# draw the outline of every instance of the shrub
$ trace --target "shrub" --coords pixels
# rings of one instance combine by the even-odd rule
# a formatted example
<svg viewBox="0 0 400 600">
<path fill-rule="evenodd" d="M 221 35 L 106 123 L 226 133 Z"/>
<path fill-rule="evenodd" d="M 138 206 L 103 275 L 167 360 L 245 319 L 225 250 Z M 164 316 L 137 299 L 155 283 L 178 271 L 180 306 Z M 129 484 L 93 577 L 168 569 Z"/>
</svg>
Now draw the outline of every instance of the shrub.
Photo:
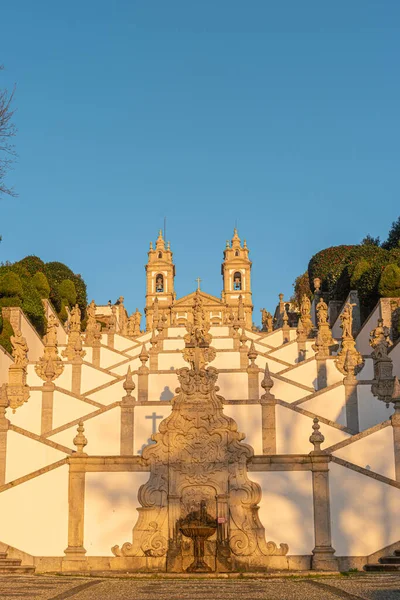
<svg viewBox="0 0 400 600">
<path fill-rule="evenodd" d="M 364 258 L 357 261 L 352 272 L 350 279 L 350 285 L 351 289 L 356 289 L 361 276 L 371 267 L 370 263 Z"/>
<path fill-rule="evenodd" d="M 35 328 L 42 337 L 46 330 L 46 321 L 44 307 L 39 293 L 33 284 L 32 278 L 25 278 L 23 281 L 23 289 L 22 308 L 25 313 Z"/>
<path fill-rule="evenodd" d="M 304 294 L 311 299 L 312 295 L 311 291 L 310 286 L 308 271 L 307 271 L 296 278 L 294 284 L 294 290 L 293 300 L 299 307 Z"/>
<path fill-rule="evenodd" d="M 38 271 L 32 278 L 32 282 L 34 286 L 38 292 L 41 298 L 49 298 L 50 292 L 50 287 L 47 279 L 43 272 Z"/>
<path fill-rule="evenodd" d="M 388 264 L 384 269 L 381 274 L 378 288 L 379 294 L 383 297 L 400 297 L 400 267 L 395 264 Z"/>
<path fill-rule="evenodd" d="M 77 295 L 75 286 L 73 282 L 69 279 L 64 279 L 58 286 L 58 293 L 62 299 L 62 303 L 69 305 L 71 307 L 76 304 Z"/>
<path fill-rule="evenodd" d="M 21 298 L 17 297 L 4 297 L 0 298 L 0 307 L 20 307 L 22 306 L 22 302 Z"/>
<path fill-rule="evenodd" d="M 26 271 L 28 275 L 32 276 L 36 274 L 35 273 L 44 271 L 45 265 L 43 261 L 39 257 L 31 255 L 33 256 L 28 256 L 19 261 L 14 263 L 13 267 L 20 267 Z"/>
<path fill-rule="evenodd" d="M 319 252 L 312 257 L 309 263 L 308 268 L 309 279 L 311 290 L 314 291 L 313 282 L 315 278 L 319 277 L 322 283 L 321 290 L 329 293 L 335 284 L 343 269 L 343 259 L 354 246 L 341 245 L 327 248 Z"/>
<path fill-rule="evenodd" d="M 59 313 L 59 318 L 62 323 L 64 323 L 66 322 L 68 318 L 68 314 L 66 308 L 67 305 L 68 307 L 68 302 L 64 297 L 61 301 L 61 309 Z"/>
<path fill-rule="evenodd" d="M 12 345 L 10 341 L 11 336 L 14 335 L 13 329 L 8 319 L 2 319 L 0 334 L 0 344 L 10 355 L 12 352 Z"/>
<path fill-rule="evenodd" d="M 51 262 L 46 263 L 44 271 L 50 284 L 50 299 L 58 313 L 61 309 L 61 297 L 58 291 L 59 284 L 64 280 L 69 279 L 74 283 L 76 291 L 76 301 L 81 309 L 82 317 L 86 314 L 87 298 L 86 289 L 86 285 L 80 275 L 75 275 L 65 264 L 58 262 Z"/>
<path fill-rule="evenodd" d="M 400 247 L 400 216 L 395 222 L 393 222 L 386 241 L 382 243 L 382 247 L 387 250 L 391 250 Z"/>
<path fill-rule="evenodd" d="M 1 276 L 0 281 L 0 296 L 11 297 L 22 297 L 23 291 L 21 279 L 16 273 L 10 272 L 6 272 Z"/>
</svg>

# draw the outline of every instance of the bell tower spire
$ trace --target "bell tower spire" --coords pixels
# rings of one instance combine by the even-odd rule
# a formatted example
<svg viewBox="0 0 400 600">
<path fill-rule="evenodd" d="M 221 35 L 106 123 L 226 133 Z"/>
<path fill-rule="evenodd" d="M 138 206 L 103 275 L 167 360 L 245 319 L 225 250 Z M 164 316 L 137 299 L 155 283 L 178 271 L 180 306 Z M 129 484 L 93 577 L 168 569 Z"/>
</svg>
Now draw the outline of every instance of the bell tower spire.
<svg viewBox="0 0 400 600">
<path fill-rule="evenodd" d="M 166 316 L 165 326 L 171 325 L 171 308 L 175 298 L 174 284 L 175 270 L 175 266 L 173 262 L 173 255 L 171 251 L 169 242 L 166 244 L 162 234 L 162 230 L 160 230 L 154 248 L 151 241 L 148 253 L 148 260 L 145 266 L 146 274 L 146 305 L 145 309 L 146 321 L 146 330 L 150 330 L 157 326 L 157 322 L 153 322 L 154 311 L 159 317 Z M 156 307 L 154 304 L 156 300 Z"/>
<path fill-rule="evenodd" d="M 245 239 L 242 246 L 236 227 L 233 233 L 232 241 L 226 241 L 226 246 L 223 253 L 224 259 L 222 264 L 221 271 L 223 278 L 223 285 L 222 300 L 230 307 L 237 311 L 240 303 L 243 306 L 245 325 L 249 330 L 252 326 L 252 313 L 253 309 L 251 285 L 251 269 L 252 263 L 249 257 L 249 250 Z"/>
</svg>

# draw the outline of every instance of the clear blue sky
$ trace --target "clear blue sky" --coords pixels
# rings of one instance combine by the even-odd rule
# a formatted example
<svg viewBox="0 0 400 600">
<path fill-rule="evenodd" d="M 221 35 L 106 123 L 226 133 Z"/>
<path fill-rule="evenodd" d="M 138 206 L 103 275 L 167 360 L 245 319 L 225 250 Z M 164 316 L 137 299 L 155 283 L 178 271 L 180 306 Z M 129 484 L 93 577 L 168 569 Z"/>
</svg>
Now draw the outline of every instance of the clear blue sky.
<svg viewBox="0 0 400 600">
<path fill-rule="evenodd" d="M 8 68 L 0 77 L 0 85 L 17 83 L 15 102 L 19 160 L 6 182 L 19 192 L 18 199 L 1 199 L 0 260 L 15 260 L 29 254 L 64 262 L 87 280 L 89 297 L 100 303 L 124 294 L 128 310 L 144 306 L 146 253 L 165 217 L 176 265 L 176 288 L 178 296 L 191 292 L 199 275 L 205 291 L 219 296 L 221 289 L 220 264 L 225 243 L 237 219 L 240 237 L 247 238 L 253 262 L 253 286 L 256 321 L 261 305 L 273 310 L 279 291 L 291 295 L 293 279 L 305 269 L 312 254 L 329 245 L 358 243 L 368 233 L 383 237 L 400 213 L 399 191 L 400 125 L 400 2 L 396 0 L 276 1 L 262 0 L 140 0 L 94 1 L 15 0 L 1 3 L 0 62 Z"/>
</svg>

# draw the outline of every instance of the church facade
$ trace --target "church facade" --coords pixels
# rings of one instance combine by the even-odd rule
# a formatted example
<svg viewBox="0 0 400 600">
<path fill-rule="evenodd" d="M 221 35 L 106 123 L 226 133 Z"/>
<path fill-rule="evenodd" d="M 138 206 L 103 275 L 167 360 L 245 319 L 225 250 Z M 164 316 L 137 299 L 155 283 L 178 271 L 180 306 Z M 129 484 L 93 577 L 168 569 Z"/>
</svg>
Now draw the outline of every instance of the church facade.
<svg viewBox="0 0 400 600">
<path fill-rule="evenodd" d="M 177 300 L 174 289 L 175 270 L 171 248 L 160 235 L 149 251 L 146 268 L 145 331 L 140 329 L 140 310 L 128 317 L 122 296 L 116 305 L 89 305 L 86 329 L 82 332 L 80 309 L 74 308 L 67 323 L 62 325 L 49 302 L 45 301 L 49 329 L 42 340 L 19 307 L 5 307 L 2 314 L 13 324 L 13 356 L 0 349 L 0 511 L 3 516 L 0 537 L 1 566 L 9 572 L 104 572 L 201 573 L 232 572 L 372 570 L 395 562 L 394 551 L 400 551 L 400 348 L 394 337 L 392 316 L 397 299 L 381 299 L 362 326 L 356 319 L 357 299 L 353 294 L 334 315 L 318 292 L 312 302 L 303 298 L 297 326 L 291 326 L 288 307 L 281 295 L 274 324 L 268 312 L 263 332 L 252 328 L 251 263 L 247 246 L 235 232 L 224 251 L 222 267 L 223 287 L 220 299 L 199 290 Z"/>
</svg>

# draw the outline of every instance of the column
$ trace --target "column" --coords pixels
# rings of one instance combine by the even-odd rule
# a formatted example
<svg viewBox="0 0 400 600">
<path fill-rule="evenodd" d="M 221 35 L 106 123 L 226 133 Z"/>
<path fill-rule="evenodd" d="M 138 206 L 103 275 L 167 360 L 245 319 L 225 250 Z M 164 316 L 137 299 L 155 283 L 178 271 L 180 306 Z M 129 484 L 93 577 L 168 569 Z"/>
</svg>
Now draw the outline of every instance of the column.
<svg viewBox="0 0 400 600">
<path fill-rule="evenodd" d="M 42 399 L 41 422 L 41 434 L 47 433 L 52 430 L 53 426 L 53 401 L 55 385 L 52 381 L 46 381 L 42 387 Z"/>
<path fill-rule="evenodd" d="M 92 363 L 94 367 L 100 367 L 100 352 L 101 348 L 100 345 L 100 341 L 96 340 L 93 341 L 92 352 Z"/>
<path fill-rule="evenodd" d="M 148 389 L 149 369 L 146 367 L 139 367 L 138 374 L 138 402 L 144 402 L 148 401 Z"/>
<path fill-rule="evenodd" d="M 87 559 L 85 557 L 86 551 L 83 545 L 84 541 L 84 512 L 85 490 L 85 471 L 86 473 L 85 458 L 82 456 L 71 456 L 68 460 L 69 464 L 68 515 L 68 546 L 64 551 L 66 556 L 63 559 L 62 571 L 78 571 L 86 568 Z"/>
<path fill-rule="evenodd" d="M 107 343 L 108 347 L 113 348 L 114 348 L 114 343 L 115 331 L 109 331 L 107 334 Z"/>
<path fill-rule="evenodd" d="M 330 455 L 313 455 L 312 474 L 314 521 L 315 546 L 312 552 L 312 570 L 337 571 L 338 566 L 334 548 L 332 547 L 331 538 L 330 494 L 329 493 L 329 467 Z"/>
<path fill-rule="evenodd" d="M 393 399 L 392 401 L 394 406 L 395 411 L 391 418 L 391 422 L 393 430 L 394 456 L 395 468 L 395 475 L 396 481 L 400 482 L 400 385 L 398 380 L 396 376 L 394 384 Z"/>
<path fill-rule="evenodd" d="M 326 359 L 324 358 L 318 358 L 316 355 L 317 367 L 317 389 L 319 390 L 324 388 L 327 387 L 327 368 Z"/>
<path fill-rule="evenodd" d="M 357 384 L 357 380 L 355 376 L 350 373 L 344 377 L 343 381 L 345 389 L 346 417 L 346 422 L 347 426 L 355 432 L 359 432 L 359 420 L 358 403 Z"/>
<path fill-rule="evenodd" d="M 270 454 L 276 454 L 276 400 L 272 393 L 269 398 L 261 399 L 262 438 L 263 454 L 269 455 Z"/>
</svg>

